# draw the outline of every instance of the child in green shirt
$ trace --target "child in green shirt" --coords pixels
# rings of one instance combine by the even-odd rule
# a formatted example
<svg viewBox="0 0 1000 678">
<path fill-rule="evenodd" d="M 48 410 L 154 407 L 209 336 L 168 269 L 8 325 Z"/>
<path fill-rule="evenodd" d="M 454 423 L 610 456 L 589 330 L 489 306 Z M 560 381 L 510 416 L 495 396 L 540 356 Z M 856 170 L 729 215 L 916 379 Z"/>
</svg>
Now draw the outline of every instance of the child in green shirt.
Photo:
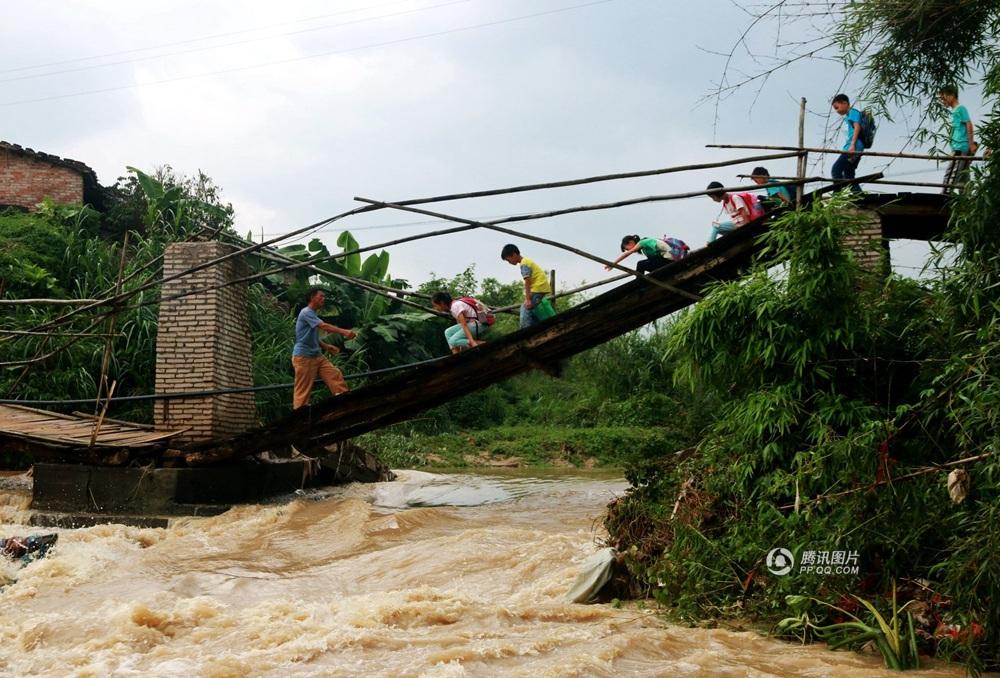
<svg viewBox="0 0 1000 678">
<path fill-rule="evenodd" d="M 621 242 L 621 248 L 622 254 L 612 263 L 616 265 L 632 254 L 640 252 L 646 256 L 645 260 L 639 262 L 636 266 L 636 270 L 640 273 L 647 273 L 658 269 L 685 256 L 687 252 L 687 246 L 681 241 L 676 239 L 642 238 L 637 235 L 626 235 Z M 605 266 L 605 270 L 611 270 L 613 266 Z"/>
<path fill-rule="evenodd" d="M 939 96 L 942 104 L 951 109 L 952 120 L 950 141 L 953 154 L 957 156 L 974 155 L 978 149 L 978 145 L 974 139 L 974 127 L 966 107 L 959 103 L 957 87 L 951 86 L 945 86 L 940 89 Z M 947 195 L 958 189 L 968 181 L 971 160 L 956 158 L 949 162 L 944 179 L 945 187 L 943 191 Z"/>
</svg>

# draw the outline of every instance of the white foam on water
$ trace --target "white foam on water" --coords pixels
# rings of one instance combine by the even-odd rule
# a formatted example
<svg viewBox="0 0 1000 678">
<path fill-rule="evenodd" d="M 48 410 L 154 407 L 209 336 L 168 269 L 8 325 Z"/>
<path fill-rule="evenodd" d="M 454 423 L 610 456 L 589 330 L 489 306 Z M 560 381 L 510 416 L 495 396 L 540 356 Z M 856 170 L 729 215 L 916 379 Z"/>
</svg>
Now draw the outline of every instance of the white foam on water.
<svg viewBox="0 0 1000 678">
<path fill-rule="evenodd" d="M 365 676 L 688 676 L 889 676 L 876 658 L 779 642 L 749 633 L 681 628 L 662 624 L 648 611 L 568 604 L 562 598 L 595 546 L 594 523 L 609 499 L 624 489 L 624 481 L 575 477 L 526 478 L 405 472 L 397 483 L 349 487 L 280 504 L 241 507 L 212 518 L 178 520 L 167 529 L 142 529 L 111 525 L 63 531 L 50 555 L 19 570 L 0 565 L 0 577 L 17 578 L 0 592 L 0 676 Z M 958 676 L 962 672 L 941 670 L 924 674 Z"/>
</svg>

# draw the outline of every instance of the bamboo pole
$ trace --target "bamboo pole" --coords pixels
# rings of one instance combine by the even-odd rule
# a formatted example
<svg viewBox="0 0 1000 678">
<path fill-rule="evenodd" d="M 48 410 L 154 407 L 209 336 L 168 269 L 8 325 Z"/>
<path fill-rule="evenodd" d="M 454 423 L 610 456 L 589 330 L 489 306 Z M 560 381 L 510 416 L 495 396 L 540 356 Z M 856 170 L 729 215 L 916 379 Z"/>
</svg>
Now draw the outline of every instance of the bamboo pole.
<svg viewBox="0 0 1000 678">
<path fill-rule="evenodd" d="M 224 283 L 177 293 L 157 300 L 145 300 L 128 308 L 136 308 L 195 295 L 207 291 L 245 282 L 251 282 L 284 271 L 296 270 L 323 261 L 332 261 L 356 254 L 420 240 L 467 231 L 480 227 L 477 221 L 472 225 L 464 225 L 400 238 L 331 255 L 315 257 L 311 259 L 271 269 L 232 280 Z M 549 218 L 566 214 L 615 208 L 652 202 L 676 200 L 708 195 L 715 191 L 703 190 L 682 193 L 643 197 L 610 203 L 580 206 L 545 212 L 503 218 L 480 223 L 486 225 L 495 225 L 505 223 Z M 814 183 L 826 180 L 820 178 L 808 178 L 798 181 L 774 182 L 773 186 L 793 186 L 799 183 Z M 722 191 L 743 191 L 760 190 L 760 186 L 755 183 L 746 186 L 724 187 Z M 849 180 L 840 183 L 846 185 L 854 182 Z M 866 180 L 860 179 L 854 181 L 861 182 Z"/>
<path fill-rule="evenodd" d="M 338 214 L 305 227 L 287 233 L 262 243 L 258 243 L 188 268 L 157 281 L 151 281 L 143 284 L 125 294 L 119 294 L 112 297 L 97 300 L 93 303 L 80 307 L 61 316 L 58 320 L 62 321 L 77 314 L 98 306 L 113 306 L 129 299 L 152 287 L 181 278 L 222 263 L 239 256 L 244 256 L 260 250 L 272 244 L 329 224 L 362 211 L 356 209 Z M 51 328 L 55 321 L 51 321 L 33 329 L 38 330 Z"/>
<path fill-rule="evenodd" d="M 719 189 L 694 191 L 663 195 L 656 195 L 630 199 L 615 202 L 581 206 L 523 215 L 519 215 L 492 220 L 483 223 L 492 225 L 550 218 L 563 215 L 583 212 L 604 210 L 655 202 L 678 200 L 710 195 L 719 191 L 728 192 L 740 192 L 761 190 L 762 186 L 752 183 L 747 185 L 726 187 Z M 770 186 L 794 186 L 800 184 L 821 182 L 826 180 L 818 177 L 812 177 L 799 180 L 797 179 L 781 182 L 775 182 Z"/>
<path fill-rule="evenodd" d="M 574 294 L 633 277 L 631 274 L 621 274 L 606 279 L 587 284 L 553 295 L 553 298 L 560 298 L 570 296 Z M 509 312 L 519 308 L 520 304 L 515 304 L 494 309 L 492 309 L 494 313 L 505 312 Z"/>
<path fill-rule="evenodd" d="M 30 363 L 25 365 L 16 379 L 8 390 L 7 394 L 8 398 L 18 391 L 17 389 L 20 384 L 30 372 L 33 366 L 34 365 Z M 51 339 L 51 335 L 46 335 L 39 343 L 38 349 L 35 353 L 35 357 L 39 357 L 45 351 L 47 346 Z"/>
<path fill-rule="evenodd" d="M 354 286 L 373 294 L 383 296 L 392 300 L 430 314 L 439 315 L 443 317 L 448 315 L 435 309 L 426 307 L 418 303 L 406 299 L 402 296 L 410 291 L 402 290 L 359 279 L 351 276 L 340 274 L 311 265 L 305 268 L 316 274 L 330 277 L 346 284 Z M 293 263 L 297 260 L 275 253 L 256 255 L 272 261 L 280 261 L 286 263 Z M 393 294 L 385 290 L 392 290 L 401 294 Z M 428 298 L 430 295 L 420 295 Z"/>
<path fill-rule="evenodd" d="M 75 344 L 85 337 L 110 315 L 118 311 L 111 310 L 103 313 L 83 329 L 83 331 L 74 335 L 64 344 L 43 355 L 37 355 L 34 358 L 21 360 L 0 362 L 0 367 L 6 367 L 18 365 L 30 365 L 44 362 Z"/>
<path fill-rule="evenodd" d="M 437 196 L 399 201 L 393 204 L 419 204 L 514 193 L 608 181 L 727 166 L 737 164 L 793 157 L 798 152 L 791 148 L 792 152 L 746 157 L 723 161 L 670 167 L 650 170 L 586 177 L 575 179 L 518 186 L 489 190 Z M 174 280 L 222 263 L 238 256 L 244 256 L 261 250 L 278 242 L 330 224 L 347 217 L 380 209 L 370 205 L 363 208 L 347 211 L 259 243 L 255 243 L 239 250 L 178 272 L 160 281 L 155 281 L 142 285 L 123 296 L 91 300 L 61 317 L 59 321 L 95 307 L 119 303 L 159 284 Z M 40 330 L 54 326 L 55 320 L 43 324 L 33 329 Z"/>
<path fill-rule="evenodd" d="M 889 179 L 880 179 L 863 182 L 861 183 L 904 186 L 923 187 L 943 188 L 950 187 L 961 186 L 964 184 L 948 184 L 932 182 L 900 181 Z M 780 180 L 793 177 L 773 177 L 771 178 Z M 742 175 L 737 175 L 738 178 L 747 178 L 751 175 Z M 824 179 L 832 182 L 837 180 L 831 178 Z"/>
<path fill-rule="evenodd" d="M 40 332 L 21 330 L 10 330 L 0 329 L 0 336 L 4 335 L 17 336 L 50 336 L 51 332 Z M 88 337 L 105 338 L 109 336 L 120 336 L 118 335 L 111 335 L 101 332 L 95 332 L 93 333 L 60 333 L 61 336 L 73 336 Z"/>
<path fill-rule="evenodd" d="M 982 161 L 987 158 L 980 156 L 954 155 L 928 155 L 897 153 L 879 152 L 865 150 L 855 152 L 860 156 L 880 157 L 906 159 L 932 160 L 942 162 L 954 160 L 963 160 Z M 740 149 L 794 150 L 798 152 L 832 154 L 845 154 L 844 149 L 835 149 L 808 147 L 802 148 L 787 146 L 755 145 L 727 144 L 706 144 L 707 148 Z"/>
<path fill-rule="evenodd" d="M 105 416 L 110 405 L 112 396 L 118 382 L 113 381 L 107 391 L 107 397 L 103 406 L 100 410 L 98 415 L 95 409 L 96 417 L 90 441 L 89 448 L 91 448 L 95 445 L 101 429 Z M 100 401 L 98 399 L 98 406 Z"/>
<path fill-rule="evenodd" d="M 107 381 L 107 373 L 109 368 L 112 352 L 113 339 L 118 313 L 113 313 L 108 320 L 107 336 L 103 353 L 98 385 L 97 400 L 95 406 L 95 415 L 99 406 L 102 392 L 106 392 L 107 400 L 104 407 L 105 413 L 110 403 L 112 389 L 108 388 Z M 120 294 L 123 281 L 130 232 L 127 229 L 122 241 L 119 265 L 114 292 L 116 297 Z M 100 418 L 95 425 L 94 433 L 91 440 L 91 448 L 93 445 L 100 427 Z"/>
<path fill-rule="evenodd" d="M 501 227 L 492 222 L 478 222 L 460 217 L 413 207 L 382 202 L 361 197 L 354 197 L 358 201 L 404 211 L 416 213 L 466 224 L 473 228 L 485 228 L 565 250 L 604 265 L 627 273 L 641 280 L 693 300 L 700 301 L 700 296 L 656 279 L 642 274 L 615 263 L 574 247 L 552 240 Z"/>
<path fill-rule="evenodd" d="M 805 97 L 802 97 L 800 103 L 800 111 L 798 131 L 798 145 L 800 153 L 797 158 L 797 170 L 796 177 L 799 179 L 804 179 L 807 167 L 808 155 L 804 150 L 805 146 L 805 123 L 806 107 L 807 101 Z M 801 204 L 803 196 L 803 185 L 799 184 L 796 188 L 796 205 Z"/>
<path fill-rule="evenodd" d="M 161 262 L 164 256 L 161 252 L 161 254 L 148 261 L 133 271 L 122 280 L 123 284 L 131 280 Z M 44 325 L 49 327 L 56 326 L 65 318 L 74 312 L 69 313 L 46 322 Z M 202 226 L 184 240 L 189 241 L 199 236 L 207 230 L 206 227 Z M 100 301 L 113 291 L 113 286 L 102 292 L 99 299 L 87 300 L 90 302 Z M 221 231 L 221 228 L 217 228 L 211 235 L 213 237 Z M 33 329 L 39 329 L 44 326 L 37 326 Z"/>
<path fill-rule="evenodd" d="M 677 166 L 648 170 L 593 176 L 575 179 L 541 183 L 487 190 L 442 195 L 431 197 L 392 201 L 392 204 L 405 206 L 474 198 L 573 186 L 609 181 L 662 175 L 672 173 L 716 168 L 739 164 L 789 158 L 799 154 L 795 148 L 796 152 L 782 153 L 744 157 L 723 161 Z"/>
<path fill-rule="evenodd" d="M 879 486 L 926 475 L 932 473 L 945 471 L 951 468 L 977 462 L 995 456 L 1000 452 L 989 452 L 948 462 L 935 466 L 925 467 L 913 472 L 898 476 L 879 480 L 869 485 L 854 488 L 829 494 L 820 495 L 814 498 L 805 500 L 805 503 L 816 503 L 824 500 L 836 498 L 874 489 Z M 795 504 L 787 504 L 777 507 L 781 509 L 793 508 Z"/>
<path fill-rule="evenodd" d="M 311 265 L 308 269 L 318 274 L 349 279 L 351 281 L 357 281 L 368 287 L 401 296 L 408 296 L 430 300 L 431 295 L 411 290 L 398 288 L 341 274 L 337 274 Z M 284 263 L 294 263 L 296 260 L 268 247 L 256 256 L 273 261 L 280 261 Z M 232 242 L 243 246 L 250 243 L 232 234 L 223 234 Z"/>
<path fill-rule="evenodd" d="M 556 298 L 556 273 L 553 268 L 550 272 L 550 298 L 553 302 Z"/>
<path fill-rule="evenodd" d="M 0 306 L 31 305 L 41 306 L 42 305 L 92 305 L 102 303 L 101 299 L 65 299 L 43 298 L 26 298 L 24 299 L 0 299 Z"/>
</svg>

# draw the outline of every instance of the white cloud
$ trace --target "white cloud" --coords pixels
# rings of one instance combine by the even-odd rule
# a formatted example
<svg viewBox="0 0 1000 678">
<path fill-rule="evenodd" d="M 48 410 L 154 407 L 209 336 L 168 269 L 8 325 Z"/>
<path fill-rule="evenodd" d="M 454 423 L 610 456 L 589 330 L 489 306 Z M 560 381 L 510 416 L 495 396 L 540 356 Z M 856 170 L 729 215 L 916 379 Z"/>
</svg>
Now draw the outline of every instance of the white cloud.
<svg viewBox="0 0 1000 678">
<path fill-rule="evenodd" d="M 88 162 L 109 183 L 129 164 L 147 168 L 166 163 L 187 174 L 201 169 L 218 182 L 237 209 L 240 230 L 284 231 L 352 207 L 354 194 L 390 199 L 722 159 L 742 152 L 704 149 L 715 133 L 713 107 L 695 105 L 717 76 L 722 62 L 695 47 L 719 47 L 746 22 L 723 0 L 684 4 L 627 0 L 509 24 L 315 58 L 301 57 L 416 36 L 567 5 L 549 0 L 477 0 L 402 16 L 291 35 L 281 33 L 436 4 L 441 0 L 402 2 L 389 6 L 382 0 L 349 3 L 181 2 L 154 7 L 129 1 L 42 0 L 8 9 L 18 29 L 0 28 L 0 63 L 11 67 L 193 39 L 212 34 L 247 32 L 133 56 L 271 36 L 263 40 L 18 83 L 3 88 L 0 102 L 136 84 L 135 88 L 1 108 L 3 138 Z M 626 232 L 679 235 L 695 248 L 703 243 L 718 207 L 705 198 L 593 213 L 516 226 L 608 256 L 616 255 L 618 242 Z M 719 140 L 779 143 L 794 140 L 798 97 L 805 95 L 820 113 L 840 78 L 837 66 L 813 63 L 776 76 L 750 115 L 751 95 L 730 98 L 720 106 Z M 484 216 L 699 189 L 713 179 L 731 181 L 746 166 L 439 206 L 462 215 Z M 393 271 L 415 281 L 434 271 L 449 276 L 475 262 L 483 275 L 514 276 L 497 254 L 507 236 L 480 234 L 393 249 Z M 568 282 L 604 275 L 598 265 L 549 248 L 538 248 L 538 258 Z M 350 228 L 423 219 L 411 214 L 383 213 L 344 224 Z M 357 231 L 365 243 L 415 231 L 411 229 Z M 359 7 L 364 12 L 303 22 L 298 19 Z M 273 65 L 206 77 L 187 77 L 281 60 Z M 822 139 L 821 118 L 809 117 L 808 139 Z M 888 124 L 879 134 L 888 144 L 899 132 Z M 774 173 L 791 169 L 790 161 L 772 164 Z M 322 234 L 332 244 L 336 231 Z"/>
</svg>

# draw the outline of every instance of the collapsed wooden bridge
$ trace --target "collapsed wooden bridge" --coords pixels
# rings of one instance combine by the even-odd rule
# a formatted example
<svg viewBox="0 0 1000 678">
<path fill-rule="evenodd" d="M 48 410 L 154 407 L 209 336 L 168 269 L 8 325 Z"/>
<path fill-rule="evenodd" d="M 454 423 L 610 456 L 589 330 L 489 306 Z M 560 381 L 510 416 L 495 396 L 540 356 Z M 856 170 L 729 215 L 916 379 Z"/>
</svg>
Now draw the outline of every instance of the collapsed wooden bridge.
<svg viewBox="0 0 1000 678">
<path fill-rule="evenodd" d="M 769 217 L 764 217 L 649 275 L 652 280 L 637 279 L 599 295 L 536 326 L 519 331 L 432 364 L 422 366 L 297 411 L 278 421 L 219 443 L 197 446 L 185 456 L 190 465 L 210 464 L 292 444 L 304 450 L 317 448 L 409 419 L 423 411 L 536 368 L 556 376 L 561 361 L 693 304 L 709 284 L 737 278 L 761 250 L 760 236 L 768 229 Z M 940 239 L 946 228 L 948 217 L 945 195 L 913 194 L 869 194 L 857 206 L 871 215 L 873 225 L 883 238 Z M 807 200 L 824 192 L 807 195 Z"/>
<path fill-rule="evenodd" d="M 205 260 L 206 243 L 178 243 L 203 259 L 163 265 L 162 276 L 123 293 L 121 273 L 114 294 L 98 300 L 70 300 L 79 307 L 24 334 L 50 332 L 68 319 L 89 311 L 98 315 L 79 337 L 117 316 L 138 293 L 159 286 L 161 292 L 136 305 L 160 304 L 161 326 L 158 337 L 157 394 L 119 397 L 113 400 L 156 400 L 157 435 L 110 420 L 103 436 L 83 434 L 95 417 L 78 416 L 70 423 L 63 414 L 45 418 L 35 412 L 27 430 L 22 416 L 0 414 L 0 441 L 46 453 L 56 450 L 59 460 L 107 464 L 163 462 L 193 466 L 210 465 L 292 445 L 305 452 L 318 452 L 329 445 L 411 418 L 416 414 L 533 369 L 558 375 L 561 361 L 695 303 L 713 282 L 736 279 L 762 250 L 761 238 L 774 214 L 769 214 L 646 276 L 565 244 L 510 229 L 508 223 L 706 195 L 707 191 L 645 197 L 478 222 L 425 209 L 420 205 L 493 195 L 500 195 L 798 157 L 799 178 L 779 183 L 797 189 L 803 206 L 833 189 L 845 187 L 844 181 L 801 196 L 803 185 L 827 179 L 805 177 L 805 149 L 762 156 L 387 203 L 359 198 L 366 205 L 259 244 L 236 239 L 237 249 L 216 248 Z M 634 280 L 596 296 L 536 326 L 495 339 L 478 348 L 422 364 L 388 369 L 396 374 L 292 414 L 263 428 L 252 428 L 254 418 L 239 403 L 253 405 L 253 392 L 288 385 L 253 386 L 249 366 L 225 352 L 242 336 L 227 298 L 205 299 L 208 291 L 230 290 L 275 273 L 299 270 L 320 274 L 425 311 L 417 293 L 352 278 L 317 267 L 318 260 L 296 261 L 269 247 L 271 243 L 308 232 L 349 216 L 381 209 L 402 210 L 453 222 L 458 225 L 324 257 L 328 262 L 405 242 L 481 228 L 563 249 L 622 271 L 623 275 L 586 286 L 590 288 L 633 275 Z M 856 208 L 868 215 L 870 227 L 860 236 L 861 256 L 879 258 L 872 248 L 894 238 L 925 240 L 940 239 L 948 224 L 947 196 L 926 193 L 864 194 Z M 112 349 L 108 338 L 96 410 L 106 413 L 115 387 L 105 374 Z M 207 308 L 217 315 L 228 336 L 207 336 L 199 323 Z M 251 255 L 280 266 L 246 276 L 242 261 Z M 241 371 L 245 379 L 236 387 L 218 386 L 218 370 Z M 200 371 L 212 386 L 192 391 L 190 373 Z M 176 340 L 163 341 L 173 327 L 196 327 Z M 90 404 L 96 401 L 17 401 L 13 404 Z M 855 182 L 914 184 L 884 180 L 876 173 Z M 29 361 L 1 363 L 6 366 L 45 361 L 54 352 Z M 207 408 L 215 424 L 198 421 Z M 200 438 L 184 436 L 184 429 L 204 432 Z M 761 188 L 752 184 L 725 190 L 743 191 Z M 63 435 L 69 426 L 81 429 L 75 437 Z M 0 300 L 2 305 L 46 300 Z M 166 354 L 167 370 L 161 370 L 161 349 Z M 172 315 L 164 322 L 163 313 L 170 302 Z M 201 358 L 211 351 L 215 357 L 207 362 Z"/>
</svg>

